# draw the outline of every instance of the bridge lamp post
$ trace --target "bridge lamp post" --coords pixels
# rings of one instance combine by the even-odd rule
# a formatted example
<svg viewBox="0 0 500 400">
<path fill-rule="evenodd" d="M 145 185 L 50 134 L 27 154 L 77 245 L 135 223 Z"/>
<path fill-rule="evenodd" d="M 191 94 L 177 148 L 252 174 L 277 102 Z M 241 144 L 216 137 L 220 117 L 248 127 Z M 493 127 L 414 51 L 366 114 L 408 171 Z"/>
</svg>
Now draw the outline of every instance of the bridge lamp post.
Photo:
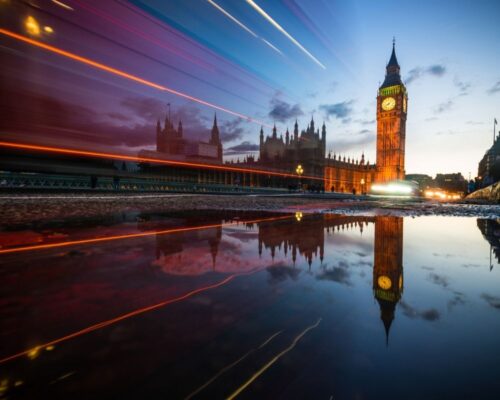
<svg viewBox="0 0 500 400">
<path fill-rule="evenodd" d="M 360 182 L 361 186 L 361 194 L 364 194 L 365 192 L 364 187 L 365 183 L 365 179 L 363 177 Z"/>
<path fill-rule="evenodd" d="M 304 172 L 303 168 L 301 164 L 299 164 L 296 168 L 295 172 L 296 172 L 299 178 L 299 186 L 302 190 L 301 183 L 301 177 Z"/>
</svg>

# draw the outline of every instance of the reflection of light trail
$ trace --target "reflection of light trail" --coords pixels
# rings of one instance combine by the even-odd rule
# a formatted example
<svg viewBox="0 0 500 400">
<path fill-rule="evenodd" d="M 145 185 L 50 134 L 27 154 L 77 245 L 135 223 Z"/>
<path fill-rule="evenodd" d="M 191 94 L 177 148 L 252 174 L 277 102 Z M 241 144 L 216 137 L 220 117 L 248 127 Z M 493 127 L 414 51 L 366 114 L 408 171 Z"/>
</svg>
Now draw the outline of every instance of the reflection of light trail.
<svg viewBox="0 0 500 400">
<path fill-rule="evenodd" d="M 25 350 L 10 356 L 0 359 L 0 364 L 29 354 L 41 348 L 51 346 L 97 330 L 111 325 L 129 318 L 151 311 L 158 309 L 165 306 L 185 300 L 197 294 L 220 287 L 228 283 L 241 274 L 233 274 L 219 282 L 211 285 L 196 289 L 178 297 L 166 300 L 162 302 L 136 310 L 108 320 L 93 325 L 78 331 L 30 349 Z"/>
<path fill-rule="evenodd" d="M 246 0 L 250 5 L 253 8 L 273 25 L 277 29 L 283 34 L 291 41 L 319 66 L 324 69 L 327 68 L 306 49 L 295 39 L 280 25 L 268 14 L 252 0 Z"/>
<path fill-rule="evenodd" d="M 241 357 L 232 363 L 228 365 L 222 369 L 208 381 L 186 397 L 185 400 L 189 400 L 197 394 L 208 386 L 224 373 L 232 368 L 238 364 L 255 351 L 260 349 L 264 347 L 283 331 L 278 331 L 272 335 L 263 342 L 258 348 L 253 348 L 246 353 Z"/>
<path fill-rule="evenodd" d="M 228 12 L 212 0 L 207 0 L 211 5 L 217 9 L 234 22 L 243 29 L 249 33 L 253 36 L 258 39 L 260 39 L 266 44 L 274 50 L 276 51 L 280 54 L 282 54 L 283 53 L 268 41 L 263 38 L 260 37 L 254 32 L 240 21 L 233 16 Z"/>
<path fill-rule="evenodd" d="M 62 242 L 27 246 L 4 249 L 0 249 L 0 254 L 9 254 L 27 251 L 31 251 L 65 247 L 84 244 L 92 244 L 111 241 L 136 238 L 170 234 L 215 228 L 224 227 L 241 224 L 249 224 L 267 221 L 273 221 L 291 218 L 290 216 L 282 216 L 280 217 L 264 218 L 246 221 L 235 221 L 231 222 L 207 225 L 191 227 L 185 227 L 156 231 L 152 231 L 103 237 Z"/>
<path fill-rule="evenodd" d="M 4 35 L 46 50 L 93 67 L 102 70 L 130 80 L 159 90 L 164 91 L 200 104 L 219 110 L 232 115 L 260 125 L 270 126 L 260 121 L 240 113 L 236 112 L 215 104 L 205 101 L 201 99 L 150 81 L 103 64 L 64 50 L 27 37 L 4 29 L 0 27 L 0 33 Z"/>
<path fill-rule="evenodd" d="M 308 327 L 297 336 L 293 341 L 291 345 L 281 352 L 274 357 L 260 369 L 247 381 L 234 392 L 229 396 L 228 395 L 227 400 L 231 400 L 235 398 L 262 374 L 277 361 L 284 355 L 293 349 L 302 337 L 309 331 L 317 327 L 323 318 L 319 318 L 316 323 Z"/>
<path fill-rule="evenodd" d="M 54 147 L 35 145 L 17 143 L 5 142 L 0 142 L 0 147 L 4 147 L 17 149 L 41 151 L 61 154 L 110 159 L 124 160 L 138 162 L 149 162 L 159 164 L 195 168 L 210 169 L 220 171 L 248 173 L 252 173 L 260 175 L 276 176 L 290 178 L 297 178 L 296 174 L 287 173 L 239 167 L 233 167 L 220 165 L 178 161 L 126 155 L 113 153 L 95 152 L 91 151 L 70 149 Z M 301 175 L 304 178 L 323 181 L 323 178 L 319 177 Z"/>
</svg>

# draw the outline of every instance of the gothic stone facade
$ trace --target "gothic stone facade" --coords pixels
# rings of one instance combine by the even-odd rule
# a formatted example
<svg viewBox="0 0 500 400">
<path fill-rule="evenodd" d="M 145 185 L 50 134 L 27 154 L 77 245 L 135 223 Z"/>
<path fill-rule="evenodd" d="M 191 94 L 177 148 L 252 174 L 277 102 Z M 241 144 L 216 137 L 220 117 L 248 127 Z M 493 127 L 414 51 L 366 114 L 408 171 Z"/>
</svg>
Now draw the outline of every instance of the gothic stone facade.
<svg viewBox="0 0 500 400">
<path fill-rule="evenodd" d="M 182 121 L 179 121 L 177 130 L 167 116 L 165 120 L 163 129 L 159 120 L 157 123 L 156 138 L 157 152 L 164 155 L 184 157 L 215 163 L 222 163 L 223 149 L 218 127 L 216 115 L 214 119 L 209 142 L 193 141 L 187 140 L 183 135 L 183 130 Z"/>
<path fill-rule="evenodd" d="M 304 175 L 323 177 L 325 191 L 334 191 L 363 193 L 369 191 L 373 182 L 387 182 L 405 178 L 405 145 L 407 108 L 408 98 L 406 89 L 400 77 L 400 67 L 397 60 L 393 43 L 392 53 L 386 68 L 385 80 L 378 90 L 377 103 L 377 134 L 376 165 L 365 162 L 364 155 L 358 160 L 342 158 L 330 154 L 326 158 L 326 128 L 323 123 L 321 131 L 315 129 L 314 120 L 311 121 L 306 130 L 299 131 L 296 120 L 292 137 L 286 130 L 285 138 L 277 136 L 275 126 L 271 136 L 264 137 L 263 128 L 260 132 L 260 153 L 259 164 L 264 167 L 293 173 L 299 164 L 303 167 Z"/>
</svg>

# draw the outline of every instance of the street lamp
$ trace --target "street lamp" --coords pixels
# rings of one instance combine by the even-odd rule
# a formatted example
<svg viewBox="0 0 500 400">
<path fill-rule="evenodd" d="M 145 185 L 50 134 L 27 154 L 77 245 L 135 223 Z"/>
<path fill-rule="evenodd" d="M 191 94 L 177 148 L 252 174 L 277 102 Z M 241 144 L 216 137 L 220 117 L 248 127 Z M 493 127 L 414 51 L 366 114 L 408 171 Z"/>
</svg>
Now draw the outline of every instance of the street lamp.
<svg viewBox="0 0 500 400">
<path fill-rule="evenodd" d="M 360 182 L 361 186 L 361 194 L 364 194 L 365 190 L 364 192 L 365 179 L 363 177 Z"/>
<path fill-rule="evenodd" d="M 299 185 L 300 189 L 302 189 L 301 186 L 301 175 L 302 175 L 304 171 L 302 166 L 300 163 L 296 168 L 296 172 L 299 177 Z"/>
</svg>

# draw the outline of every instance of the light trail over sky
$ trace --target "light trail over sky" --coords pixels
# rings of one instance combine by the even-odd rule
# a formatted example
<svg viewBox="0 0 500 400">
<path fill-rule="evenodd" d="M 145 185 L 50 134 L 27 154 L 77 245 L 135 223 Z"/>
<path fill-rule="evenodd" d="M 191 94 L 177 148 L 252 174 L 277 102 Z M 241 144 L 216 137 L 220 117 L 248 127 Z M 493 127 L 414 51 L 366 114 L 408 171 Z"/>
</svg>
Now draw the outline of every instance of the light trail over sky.
<svg viewBox="0 0 500 400">
<path fill-rule="evenodd" d="M 267 40 L 259 36 L 249 28 L 233 16 L 219 5 L 213 1 L 211 0 L 207 0 L 211 5 L 217 9 L 243 29 L 249 33 L 253 36 L 258 39 L 260 39 L 267 45 L 280 54 L 282 54 L 282 53 L 277 47 L 272 44 Z"/>
<path fill-rule="evenodd" d="M 268 14 L 259 6 L 252 0 L 246 0 L 253 8 L 267 20 L 293 43 L 304 53 L 318 65 L 325 70 L 327 68 L 303 46 L 294 38 L 279 24 Z"/>
<path fill-rule="evenodd" d="M 498 1 L 471 2 L 460 0 L 451 9 L 446 2 L 438 2 L 429 7 L 419 3 L 325 0 L 177 1 L 145 0 L 116 1 L 78 0 L 39 2 L 3 1 L 0 19 L 2 28 L 142 78 L 260 121 L 276 121 L 279 136 L 298 119 L 299 129 L 305 129 L 313 113 L 317 122 L 326 122 L 326 150 L 357 158 L 364 152 L 367 160 L 375 160 L 376 107 L 373 101 L 390 55 L 392 37 L 396 35 L 398 58 L 411 100 L 407 122 L 406 172 L 427 174 L 460 172 L 466 177 L 477 174 L 477 164 L 491 144 L 493 117 L 499 119 L 497 103 L 500 95 L 500 53 L 494 51 L 500 27 L 495 18 L 500 12 Z M 0 70 L 4 103 L 14 112 L 6 111 L 0 131 L 16 133 L 16 141 L 29 143 L 29 134 L 55 141 L 64 135 L 69 147 L 84 148 L 74 142 L 94 140 L 111 151 L 128 147 L 138 151 L 155 146 L 155 122 L 165 116 L 165 103 L 171 103 L 173 119 L 182 120 L 186 137 L 191 140 L 208 140 L 213 108 L 128 79 L 115 79 L 99 70 L 47 51 L 34 51 L 20 41 L 0 34 L 2 45 L 2 66 Z M 221 113 L 225 160 L 257 155 L 258 131 L 246 118 L 238 123 L 232 114 Z M 22 23 L 30 16 L 38 20 L 42 36 L 30 36 Z M 280 27 L 327 68 L 320 67 L 274 24 Z M 216 4 L 252 32 L 248 31 L 211 3 Z M 266 40 L 282 52 L 283 56 L 253 35 Z M 48 132 L 39 128 L 43 125 L 61 129 Z M 43 26 L 53 28 L 51 35 L 44 31 Z M 55 103 L 64 108 L 56 112 Z M 240 146 L 238 151 L 228 150 Z"/>
<path fill-rule="evenodd" d="M 272 126 L 248 116 L 209 102 L 205 101 L 201 99 L 150 81 L 114 68 L 56 47 L 44 43 L 10 31 L 2 28 L 0 28 L 0 33 L 6 36 L 43 49 L 93 67 L 116 75 L 159 90 L 167 92 L 186 99 L 212 108 L 260 125 L 271 127 Z"/>
<path fill-rule="evenodd" d="M 93 152 L 91 151 L 52 147 L 27 144 L 4 142 L 0 142 L 0 147 L 38 151 L 79 156 L 92 157 L 132 161 L 137 162 L 150 162 L 160 164 L 185 167 L 209 169 L 221 171 L 249 173 L 253 173 L 263 175 L 275 176 L 291 178 L 299 178 L 296 174 L 271 171 L 259 169 L 232 167 L 224 165 L 208 164 L 197 163 L 158 159 L 154 158 L 133 156 L 113 153 Z M 301 177 L 313 180 L 321 181 L 325 180 L 321 177 L 301 175 Z"/>
</svg>

